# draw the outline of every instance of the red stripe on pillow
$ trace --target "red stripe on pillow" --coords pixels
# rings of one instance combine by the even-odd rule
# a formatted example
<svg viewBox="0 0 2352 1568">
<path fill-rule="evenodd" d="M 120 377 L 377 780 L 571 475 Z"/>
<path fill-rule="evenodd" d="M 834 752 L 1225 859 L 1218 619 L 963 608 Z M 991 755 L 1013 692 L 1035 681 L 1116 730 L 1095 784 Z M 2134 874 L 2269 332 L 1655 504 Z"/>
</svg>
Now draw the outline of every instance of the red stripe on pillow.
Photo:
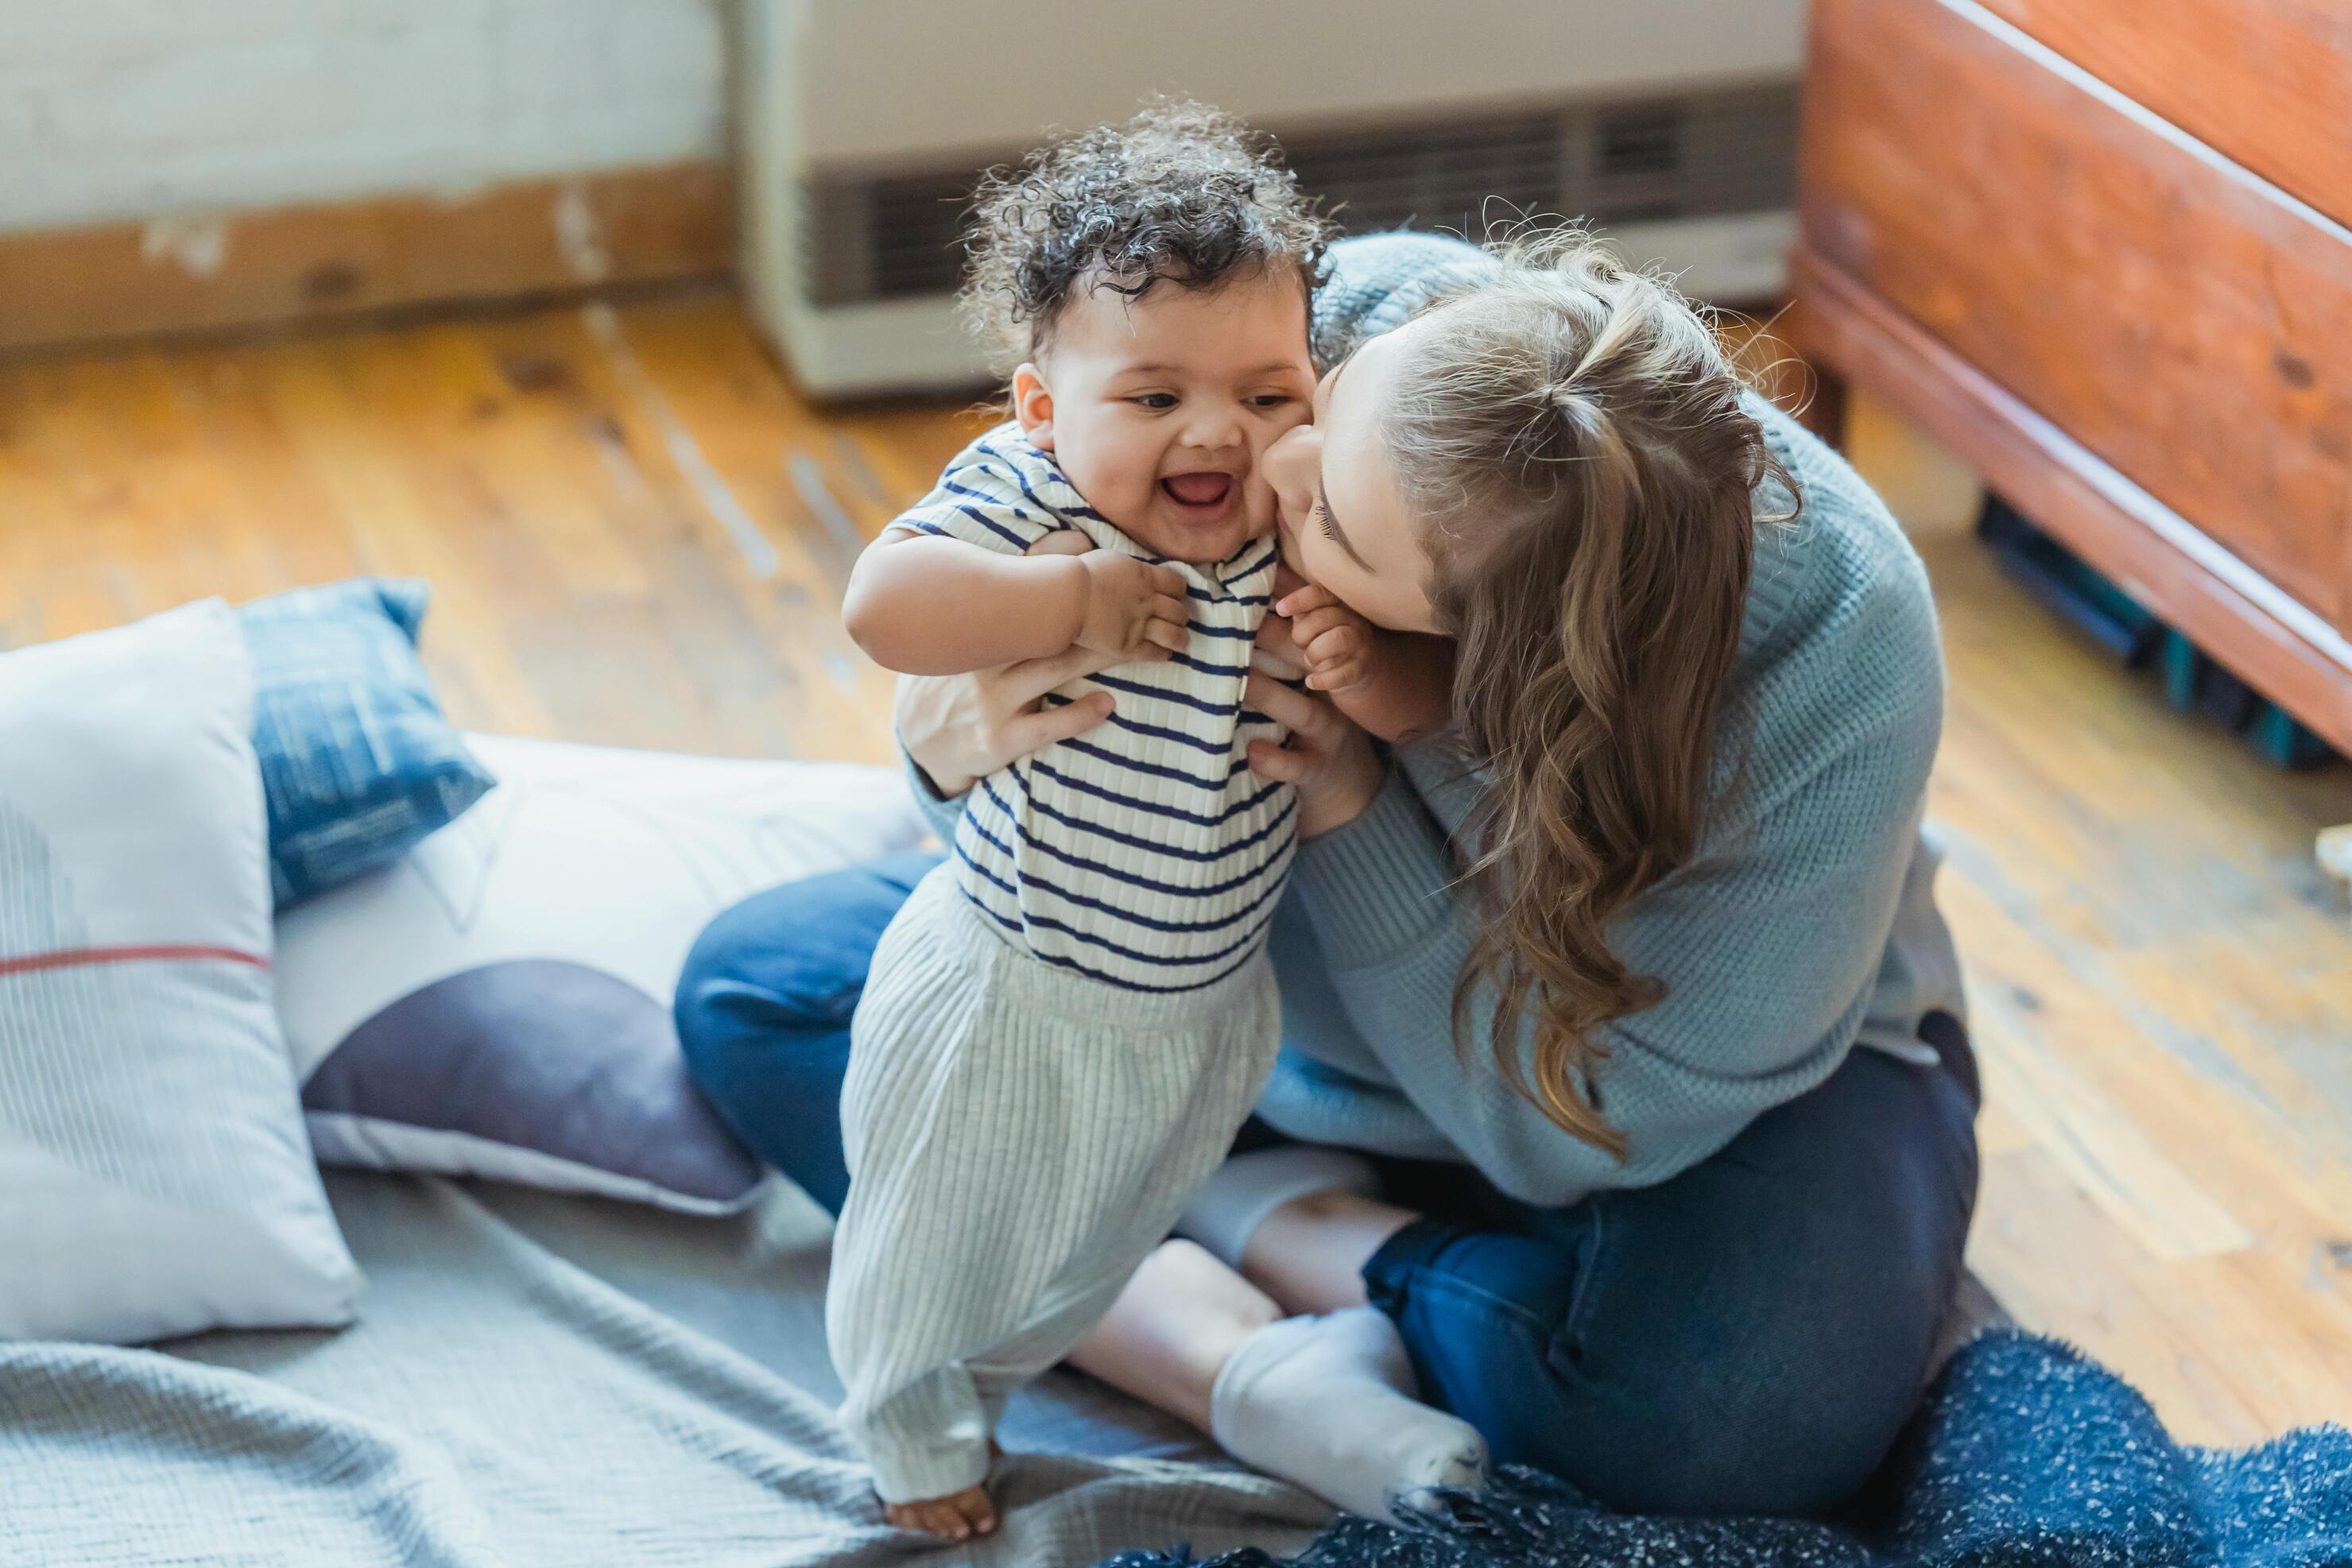
<svg viewBox="0 0 2352 1568">
<path fill-rule="evenodd" d="M 70 949 L 0 959 L 0 978 L 24 973 L 114 963 L 150 961 L 213 960 L 241 963 L 268 970 L 271 962 L 265 956 L 236 949 L 199 945 L 154 945 Z"/>
</svg>

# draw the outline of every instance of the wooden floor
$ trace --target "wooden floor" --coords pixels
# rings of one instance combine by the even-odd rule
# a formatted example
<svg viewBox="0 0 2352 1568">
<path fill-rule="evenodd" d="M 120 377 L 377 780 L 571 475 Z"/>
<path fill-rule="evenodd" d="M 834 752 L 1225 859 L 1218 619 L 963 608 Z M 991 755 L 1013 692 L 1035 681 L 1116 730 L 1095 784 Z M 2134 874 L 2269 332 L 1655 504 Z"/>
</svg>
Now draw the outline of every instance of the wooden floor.
<svg viewBox="0 0 2352 1568">
<path fill-rule="evenodd" d="M 91 630 L 210 592 L 236 599 L 356 572 L 415 574 L 436 584 L 426 654 L 453 715 L 469 727 L 745 756 L 887 756 L 887 684 L 841 635 L 836 601 L 854 552 L 974 428 L 969 412 L 923 407 L 817 415 L 789 392 L 729 298 L 703 295 L 260 343 L 0 363 L 0 647 Z M 2315 829 L 2352 819 L 2352 770 L 2284 778 L 2112 665 L 2003 580 L 1967 534 L 1974 491 L 1947 460 L 1865 403 L 1855 411 L 1854 455 L 1913 528 L 1937 586 L 1953 677 L 1932 810 L 1951 851 L 1942 894 L 1967 958 L 1989 1090 L 1984 1194 L 1971 1263 L 2021 1322 L 2074 1341 L 2130 1375 L 2185 1439 L 2241 1444 L 2301 1422 L 2352 1418 L 2352 920 L 2310 856 Z"/>
</svg>

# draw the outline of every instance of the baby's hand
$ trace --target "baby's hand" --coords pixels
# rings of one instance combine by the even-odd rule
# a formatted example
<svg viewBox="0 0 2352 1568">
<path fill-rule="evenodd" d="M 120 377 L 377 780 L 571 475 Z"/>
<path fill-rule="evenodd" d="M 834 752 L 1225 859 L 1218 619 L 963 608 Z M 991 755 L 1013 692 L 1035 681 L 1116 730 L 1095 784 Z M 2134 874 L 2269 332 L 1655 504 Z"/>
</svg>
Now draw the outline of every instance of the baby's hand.
<svg viewBox="0 0 2352 1568">
<path fill-rule="evenodd" d="M 1130 659 L 1164 657 L 1154 649 L 1179 653 L 1190 645 L 1184 579 L 1175 570 L 1108 550 L 1095 549 L 1078 558 L 1087 575 L 1088 595 L 1075 645 Z"/>
<path fill-rule="evenodd" d="M 1380 642 L 1371 624 L 1321 586 L 1309 584 L 1292 591 L 1273 606 L 1274 613 L 1289 619 L 1291 637 L 1306 661 L 1306 684 L 1310 689 L 1333 694 L 1344 693 L 1370 682 L 1377 673 Z"/>
</svg>

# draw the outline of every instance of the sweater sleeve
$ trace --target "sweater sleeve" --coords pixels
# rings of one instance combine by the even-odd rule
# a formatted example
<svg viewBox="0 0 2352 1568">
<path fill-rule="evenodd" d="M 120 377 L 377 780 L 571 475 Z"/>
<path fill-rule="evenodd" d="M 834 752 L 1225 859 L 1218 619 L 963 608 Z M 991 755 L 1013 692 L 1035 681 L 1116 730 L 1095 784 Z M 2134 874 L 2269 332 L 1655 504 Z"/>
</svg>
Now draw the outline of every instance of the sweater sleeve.
<svg viewBox="0 0 2352 1568">
<path fill-rule="evenodd" d="M 1631 1145 L 1625 1164 L 1563 1132 L 1507 1081 L 1486 1021 L 1492 992 L 1473 993 L 1464 1051 L 1454 1050 L 1452 996 L 1478 930 L 1444 832 L 1423 795 L 1400 777 L 1353 822 L 1303 847 L 1294 874 L 1339 997 L 1358 1031 L 1406 1096 L 1470 1162 L 1512 1197 L 1542 1206 L 1570 1203 L 1599 1187 L 1639 1186 L 1665 1179 L 1719 1148 L 1757 1115 L 1820 1082 L 1843 1059 L 1863 1019 L 1917 822 L 1913 808 L 1876 812 L 1864 826 L 1849 809 L 1859 799 L 1899 799 L 1909 792 L 1885 788 L 1876 758 L 1853 755 L 1805 779 L 1738 851 L 1696 863 L 1646 893 L 1612 936 L 1633 969 L 1667 982 L 1664 1002 L 1604 1029 L 1598 1082 L 1602 1110 Z M 1530 1061 L 1530 1030 L 1511 1043 L 1523 1067 Z"/>
<path fill-rule="evenodd" d="M 942 797 L 930 778 L 899 743 L 899 755 L 910 794 L 917 807 L 941 843 L 951 843 L 969 797 L 969 791 L 951 797 Z"/>
</svg>

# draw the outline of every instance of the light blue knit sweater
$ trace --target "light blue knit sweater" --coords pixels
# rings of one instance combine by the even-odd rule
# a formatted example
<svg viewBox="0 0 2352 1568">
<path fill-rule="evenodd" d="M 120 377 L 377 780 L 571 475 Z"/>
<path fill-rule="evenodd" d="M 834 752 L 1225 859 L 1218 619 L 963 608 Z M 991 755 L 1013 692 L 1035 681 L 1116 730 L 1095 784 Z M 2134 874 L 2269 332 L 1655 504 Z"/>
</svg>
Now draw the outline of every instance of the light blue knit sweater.
<svg viewBox="0 0 2352 1568">
<path fill-rule="evenodd" d="M 1292 1136 L 1402 1155 L 1469 1162 L 1511 1196 L 1546 1206 L 1666 1179 L 1721 1147 L 1755 1117 L 1826 1079 L 1857 1042 L 1931 1062 L 1916 1030 L 1927 1010 L 1962 1011 L 1958 960 L 1931 896 L 1935 859 L 1920 834 L 1921 809 L 1940 727 L 1943 674 L 1934 612 L 1922 566 L 1885 508 L 1842 459 L 1759 400 L 1754 407 L 1806 498 L 1799 521 L 1762 534 L 1727 706 L 1720 777 L 1736 779 L 1690 863 L 1633 901 L 1612 933 L 1633 969 L 1665 981 L 1664 1001 L 1609 1028 L 1599 1082 L 1606 1113 L 1631 1145 L 1624 1163 L 1565 1134 L 1507 1083 L 1482 1027 L 1457 1053 L 1451 1029 L 1452 992 L 1475 932 L 1448 839 L 1464 823 L 1477 785 L 1431 749 L 1406 748 L 1375 804 L 1347 826 L 1301 845 L 1270 940 L 1284 1005 L 1285 1051 L 1259 1108 L 1264 1120 Z M 1316 349 L 1327 363 L 1363 337 L 1398 326 L 1435 288 L 1475 279 L 1486 262 L 1470 246 L 1434 236 L 1394 234 L 1340 241 L 1316 309 Z M 961 803 L 932 803 L 944 831 Z"/>
</svg>

